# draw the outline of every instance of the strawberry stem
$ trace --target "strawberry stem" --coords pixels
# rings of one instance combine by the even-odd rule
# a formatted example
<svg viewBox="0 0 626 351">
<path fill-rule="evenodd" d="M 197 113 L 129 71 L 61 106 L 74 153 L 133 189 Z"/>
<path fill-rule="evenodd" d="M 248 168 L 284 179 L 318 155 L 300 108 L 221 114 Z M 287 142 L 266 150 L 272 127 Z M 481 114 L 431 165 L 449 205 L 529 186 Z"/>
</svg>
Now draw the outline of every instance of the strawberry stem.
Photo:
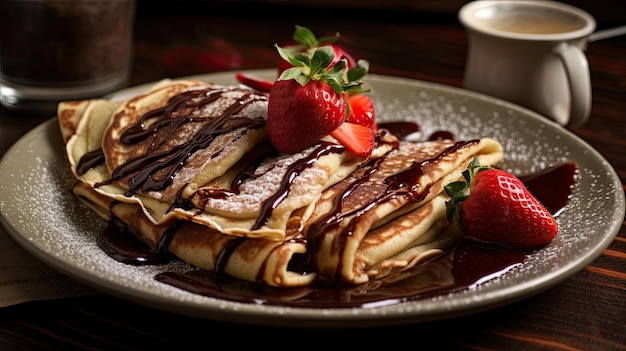
<svg viewBox="0 0 626 351">
<path fill-rule="evenodd" d="M 352 94 L 369 91 L 363 88 L 361 79 L 365 76 L 369 69 L 369 63 L 365 60 L 358 60 L 356 66 L 347 69 L 347 60 L 343 58 L 331 66 L 335 55 L 333 47 L 329 44 L 335 42 L 339 37 L 338 33 L 333 37 L 326 37 L 319 39 L 306 27 L 296 26 L 293 39 L 308 50 L 303 53 L 290 46 L 289 50 L 274 44 L 281 58 L 294 66 L 282 72 L 277 80 L 284 80 L 293 79 L 303 86 L 311 80 L 321 81 L 330 85 L 337 93 L 341 94 L 346 91 Z"/>
<path fill-rule="evenodd" d="M 446 217 L 449 221 L 453 221 L 460 225 L 461 225 L 460 216 L 460 204 L 470 196 L 470 187 L 475 176 L 478 172 L 492 168 L 488 166 L 481 166 L 478 158 L 475 154 L 473 158 L 469 164 L 467 169 L 462 172 L 464 180 L 452 182 L 444 186 L 444 190 L 450 198 L 446 203 Z"/>
</svg>

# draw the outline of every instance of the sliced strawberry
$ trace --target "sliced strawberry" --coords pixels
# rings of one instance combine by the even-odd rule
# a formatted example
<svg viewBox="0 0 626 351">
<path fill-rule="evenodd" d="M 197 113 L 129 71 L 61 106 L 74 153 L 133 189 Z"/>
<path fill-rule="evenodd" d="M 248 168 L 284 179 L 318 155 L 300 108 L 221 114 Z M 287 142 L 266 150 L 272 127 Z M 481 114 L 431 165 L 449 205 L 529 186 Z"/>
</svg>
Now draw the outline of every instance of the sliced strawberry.
<svg viewBox="0 0 626 351">
<path fill-rule="evenodd" d="M 246 86 L 261 92 L 269 93 L 274 83 L 274 82 L 258 77 L 243 73 L 239 72 L 235 74 L 238 82 Z"/>
<path fill-rule="evenodd" d="M 366 158 L 372 153 L 374 145 L 374 132 L 369 127 L 349 122 L 345 122 L 338 127 L 338 128 L 331 132 L 331 135 L 347 148 L 350 151 L 361 157 Z"/>
<path fill-rule="evenodd" d="M 375 118 L 375 111 L 374 106 L 372 100 L 368 96 L 361 94 L 355 94 L 347 96 L 347 100 L 350 107 L 350 113 L 346 120 L 350 122 L 366 126 L 376 132 L 378 128 Z"/>
<path fill-rule="evenodd" d="M 451 198 L 447 203 L 447 217 L 457 223 L 469 239 L 481 242 L 495 244 L 511 248 L 530 249 L 546 245 L 554 239 L 558 232 L 558 226 L 554 217 L 524 185 L 520 179 L 503 170 L 487 167 L 481 167 L 476 157 L 463 174 L 465 181 L 454 182 L 445 186 L 445 191 Z"/>
</svg>

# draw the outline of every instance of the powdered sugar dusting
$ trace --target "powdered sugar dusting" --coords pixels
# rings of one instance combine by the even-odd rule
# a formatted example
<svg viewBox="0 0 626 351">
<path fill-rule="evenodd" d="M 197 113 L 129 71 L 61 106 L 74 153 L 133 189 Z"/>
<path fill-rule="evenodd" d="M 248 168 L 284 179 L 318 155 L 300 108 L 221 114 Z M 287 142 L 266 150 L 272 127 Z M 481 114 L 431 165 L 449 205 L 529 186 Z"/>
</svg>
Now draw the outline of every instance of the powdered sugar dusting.
<svg viewBox="0 0 626 351">
<path fill-rule="evenodd" d="M 244 212 L 260 213 L 263 203 L 280 190 L 282 181 L 291 165 L 309 156 L 316 147 L 312 147 L 295 154 L 283 154 L 266 160 L 254 171 L 255 175 L 242 183 L 239 192 L 224 198 L 217 197 L 203 198 L 199 203 L 205 203 L 205 208 L 217 209 L 231 213 Z M 298 197 L 298 201 L 287 204 L 283 202 L 277 207 L 278 211 L 282 210 L 285 205 L 291 206 L 290 210 L 294 210 L 313 201 L 323 185 L 327 183 L 329 176 L 328 171 L 314 165 L 301 171 L 291 184 L 289 193 Z"/>
<path fill-rule="evenodd" d="M 621 222 L 619 210 L 614 210 L 610 204 L 616 202 L 616 196 L 621 194 L 621 188 L 609 164 L 581 141 L 555 126 L 553 122 L 513 104 L 461 91 L 451 91 L 446 86 L 436 90 L 430 86 L 414 89 L 386 90 L 377 89 L 374 83 L 374 95 L 378 96 L 376 112 L 381 121 L 414 120 L 420 125 L 422 139 L 434 132 L 444 130 L 452 132 L 459 141 L 487 136 L 496 139 L 503 145 L 504 159 L 499 166 L 515 174 L 522 175 L 538 171 L 563 162 L 575 161 L 579 168 L 572 196 L 565 210 L 556 218 L 559 225 L 559 235 L 551 245 L 530 255 L 522 268 L 512 270 L 503 277 L 483 284 L 477 290 L 487 292 L 507 286 L 514 287 L 535 277 L 554 273 L 554 269 L 574 266 L 576 261 L 590 255 L 590 251 L 596 249 L 598 244 L 597 233 L 606 233 L 608 225 Z M 613 226 L 613 236 L 619 227 Z M 528 118 L 531 113 L 537 118 Z M 618 197 L 617 202 L 624 202 Z M 600 162 L 600 166 L 593 163 Z M 386 95 L 392 93 L 393 97 Z"/>
<path fill-rule="evenodd" d="M 359 325 L 359 321 L 386 320 L 396 317 L 406 321 L 431 320 L 476 310 L 473 306 L 496 306 L 538 293 L 569 277 L 593 261 L 613 239 L 624 219 L 624 197 L 619 179 L 611 167 L 598 153 L 572 134 L 539 116 L 513 105 L 479 95 L 420 82 L 371 75 L 372 94 L 380 121 L 411 120 L 418 122 L 425 136 L 437 130 L 448 130 L 461 139 L 489 136 L 503 143 L 505 158 L 502 167 L 515 173 L 532 172 L 563 161 L 575 161 L 580 168 L 572 199 L 557 220 L 560 227 L 559 235 L 550 245 L 528 256 L 524 265 L 470 290 L 414 302 L 368 309 L 319 309 L 313 310 L 238 303 L 207 298 L 182 291 L 155 281 L 154 275 L 163 271 L 181 271 L 190 267 L 178 260 L 167 265 L 135 267 L 116 262 L 97 247 L 96 237 L 106 224 L 71 195 L 73 180 L 62 152 L 62 143 L 55 122 L 42 125 L 23 138 L 7 153 L 0 166 L 0 207 L 3 223 L 19 242 L 40 258 L 74 277 L 111 293 L 179 313 L 210 318 L 228 317 L 231 321 L 240 318 L 248 323 L 286 325 L 295 319 L 301 321 L 301 325 L 319 325 L 332 318 L 334 324 Z M 227 81 L 235 80 L 232 74 L 217 76 Z M 210 76 L 205 79 L 216 82 L 216 76 Z M 275 72 L 266 72 L 269 78 Z"/>
<path fill-rule="evenodd" d="M 97 246 L 96 239 L 106 223 L 76 199 L 71 191 L 74 180 L 68 168 L 66 159 L 62 156 L 47 160 L 36 157 L 30 168 L 15 170 L 13 176 L 20 181 L 11 191 L 21 195 L 12 199 L 11 208 L 19 211 L 13 211 L 13 221 L 20 227 L 20 231 L 26 240 L 33 242 L 43 253 L 61 261 L 78 275 L 89 274 L 90 279 L 111 280 L 130 290 L 153 291 L 159 295 L 180 299 L 184 295 L 185 299 L 199 300 L 200 296 L 189 294 L 181 294 L 181 291 L 157 282 L 152 278 L 157 274 L 165 271 L 183 271 L 192 268 L 187 264 L 177 260 L 165 265 L 155 266 L 135 266 L 121 263 L 112 259 Z M 0 190 L 4 192 L 10 191 L 3 184 Z M 3 209 L 8 205 L 3 201 L 2 205 Z"/>
</svg>

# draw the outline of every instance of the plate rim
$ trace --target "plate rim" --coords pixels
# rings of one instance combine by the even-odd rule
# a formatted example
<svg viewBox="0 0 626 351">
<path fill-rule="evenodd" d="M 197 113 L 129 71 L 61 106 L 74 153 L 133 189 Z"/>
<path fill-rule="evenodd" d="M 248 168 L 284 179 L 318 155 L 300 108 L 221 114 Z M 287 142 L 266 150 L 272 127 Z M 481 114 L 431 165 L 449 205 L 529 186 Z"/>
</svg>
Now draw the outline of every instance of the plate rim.
<svg viewBox="0 0 626 351">
<path fill-rule="evenodd" d="M 240 322 L 247 317 L 246 323 L 279 326 L 294 326 L 293 321 L 300 321 L 302 326 L 344 327 L 365 326 L 377 326 L 424 322 L 471 314 L 513 303 L 544 291 L 562 282 L 578 272 L 597 258 L 605 248 L 609 246 L 619 231 L 621 226 L 617 225 L 589 252 L 593 252 L 562 269 L 568 274 L 549 272 L 534 280 L 526 283 L 524 289 L 508 287 L 498 292 L 495 297 L 479 301 L 442 315 L 439 311 L 424 311 L 417 313 L 352 314 L 350 309 L 315 309 L 296 307 L 273 308 L 284 311 L 279 318 L 266 318 L 270 316 L 278 317 L 276 313 L 268 314 L 263 308 L 253 307 L 246 303 L 227 302 L 226 305 L 240 305 L 235 314 L 232 310 L 222 309 L 219 305 L 222 300 L 215 301 L 215 305 L 196 310 L 198 306 L 194 303 L 175 301 L 159 296 L 151 295 L 146 296 L 144 291 L 133 289 L 122 292 L 116 287 L 111 287 L 111 282 L 89 275 L 89 271 L 77 271 L 59 258 L 44 251 L 29 241 L 15 228 L 6 215 L 4 209 L 0 207 L 0 221 L 9 235 L 34 256 L 61 272 L 103 292 L 146 306 L 188 316 L 220 320 L 230 322 Z M 581 138 L 554 122 L 529 110 L 509 102 L 460 88 L 403 77 L 369 74 L 375 80 L 394 82 L 401 81 L 414 85 L 448 92 L 454 95 L 463 95 L 517 110 L 528 116 L 541 119 L 541 123 L 550 124 L 585 148 L 606 165 L 605 169 L 616 185 L 621 184 L 618 175 L 610 163 L 596 150 Z M 40 137 L 43 133 L 53 132 L 53 127 L 58 129 L 57 118 L 53 117 L 30 130 L 8 149 L 0 161 L 0 174 L 5 174 L 8 160 L 27 140 Z M 208 80 L 232 74 L 234 79 L 234 70 L 176 78 L 171 79 L 203 79 Z M 616 202 L 621 205 L 617 210 L 616 215 L 624 216 L 624 193 L 619 191 L 616 195 Z M 125 92 L 144 88 L 155 83 L 152 82 L 120 90 L 110 96 Z M 259 70 L 238 70 L 252 74 L 270 74 L 275 70 L 261 69 Z M 192 310 L 181 314 L 181 305 Z M 1 177 L 0 182 L 6 182 Z M 3 200 L 0 206 L 4 206 Z"/>
</svg>

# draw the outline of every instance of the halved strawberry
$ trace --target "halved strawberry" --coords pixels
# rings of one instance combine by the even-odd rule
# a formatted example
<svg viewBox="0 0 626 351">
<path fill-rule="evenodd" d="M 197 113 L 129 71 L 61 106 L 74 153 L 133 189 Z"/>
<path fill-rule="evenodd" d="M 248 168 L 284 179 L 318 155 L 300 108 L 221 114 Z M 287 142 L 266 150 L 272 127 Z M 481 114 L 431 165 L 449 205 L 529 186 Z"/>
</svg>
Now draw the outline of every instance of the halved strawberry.
<svg viewBox="0 0 626 351">
<path fill-rule="evenodd" d="M 331 135 L 347 148 L 350 151 L 361 157 L 366 158 L 372 153 L 374 145 L 374 132 L 368 127 L 358 124 L 347 122 L 343 122 L 338 128 L 331 132 Z"/>
<path fill-rule="evenodd" d="M 378 128 L 375 118 L 375 111 L 374 106 L 372 100 L 368 96 L 361 94 L 355 94 L 351 95 L 348 95 L 347 100 L 350 108 L 350 112 L 346 120 L 350 122 L 362 125 L 369 127 L 372 131 L 376 132 Z"/>
<path fill-rule="evenodd" d="M 243 73 L 240 72 L 236 73 L 236 78 L 239 83 L 256 90 L 262 92 L 268 93 L 273 86 L 274 82 L 258 77 Z"/>
<path fill-rule="evenodd" d="M 444 187 L 445 191 L 451 198 L 447 203 L 447 218 L 457 223 L 468 238 L 480 242 L 489 243 L 512 248 L 525 249 L 530 249 L 546 245 L 554 239 L 558 232 L 558 226 L 554 217 L 524 185 L 521 180 L 510 173 L 500 169 L 480 166 L 476 156 L 468 168 L 463 173 L 465 180 L 451 183 Z"/>
</svg>

